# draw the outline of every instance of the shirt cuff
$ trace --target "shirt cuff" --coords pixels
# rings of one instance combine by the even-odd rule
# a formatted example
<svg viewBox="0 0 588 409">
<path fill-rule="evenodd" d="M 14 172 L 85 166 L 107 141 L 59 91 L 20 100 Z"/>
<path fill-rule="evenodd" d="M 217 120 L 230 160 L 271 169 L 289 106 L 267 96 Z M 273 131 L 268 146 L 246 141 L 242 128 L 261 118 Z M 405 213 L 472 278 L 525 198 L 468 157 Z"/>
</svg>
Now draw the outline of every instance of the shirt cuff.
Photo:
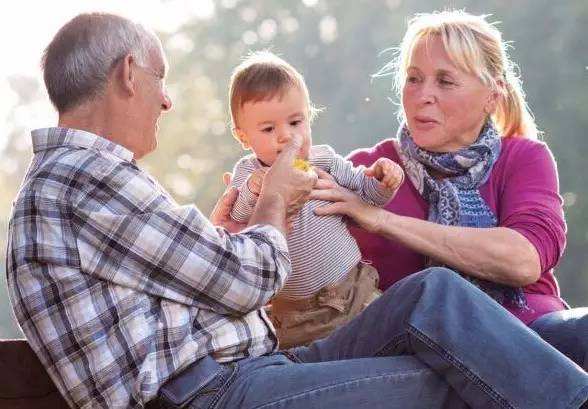
<svg viewBox="0 0 588 409">
<path fill-rule="evenodd" d="M 373 204 L 377 206 L 382 207 L 386 205 L 394 195 L 395 191 L 391 190 L 387 188 L 381 183 L 376 179 L 372 177 L 367 177 L 367 196 L 373 200 Z"/>
<path fill-rule="evenodd" d="M 288 248 L 285 236 L 278 229 L 273 226 L 266 224 L 255 224 L 257 225 L 250 226 L 241 231 L 240 234 L 260 234 L 264 236 L 268 239 L 278 251 L 288 254 Z"/>
</svg>

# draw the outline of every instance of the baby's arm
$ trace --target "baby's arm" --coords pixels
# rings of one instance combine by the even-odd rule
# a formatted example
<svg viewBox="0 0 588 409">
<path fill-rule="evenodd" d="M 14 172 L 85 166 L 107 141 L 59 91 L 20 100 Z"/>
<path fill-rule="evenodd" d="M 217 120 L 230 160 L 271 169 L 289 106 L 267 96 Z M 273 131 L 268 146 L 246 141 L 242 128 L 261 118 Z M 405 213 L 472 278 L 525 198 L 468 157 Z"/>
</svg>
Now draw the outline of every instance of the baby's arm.
<svg viewBox="0 0 588 409">
<path fill-rule="evenodd" d="M 351 161 L 347 160 L 333 151 L 333 158 L 329 169 L 325 169 L 332 175 L 339 184 L 357 193 L 366 202 L 379 206 L 383 206 L 393 197 L 403 181 L 404 177 L 404 173 L 399 165 L 387 158 L 381 158 L 368 168 L 363 167 L 365 166 L 354 167 Z"/>
<path fill-rule="evenodd" d="M 247 223 L 254 210 L 263 178 L 263 174 L 259 178 L 261 169 L 255 169 L 250 159 L 246 158 L 242 158 L 235 166 L 233 170 L 233 178 L 231 184 L 236 187 L 239 193 L 230 215 L 233 220 L 243 223 Z"/>
</svg>

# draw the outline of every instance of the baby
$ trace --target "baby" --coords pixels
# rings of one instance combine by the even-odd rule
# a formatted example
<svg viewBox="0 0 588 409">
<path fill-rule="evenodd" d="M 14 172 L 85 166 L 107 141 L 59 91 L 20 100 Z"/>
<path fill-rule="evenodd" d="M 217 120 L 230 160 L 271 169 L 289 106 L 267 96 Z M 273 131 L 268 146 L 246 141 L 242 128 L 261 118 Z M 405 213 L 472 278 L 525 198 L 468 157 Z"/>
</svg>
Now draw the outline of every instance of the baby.
<svg viewBox="0 0 588 409">
<path fill-rule="evenodd" d="M 265 173 L 294 133 L 302 135 L 304 142 L 297 157 L 329 173 L 337 183 L 355 192 L 365 201 L 382 207 L 391 199 L 403 180 L 402 169 L 390 159 L 382 158 L 369 168 L 356 168 L 327 145 L 312 145 L 310 123 L 316 111 L 311 104 L 307 87 L 301 74 L 285 61 L 269 52 L 259 52 L 251 55 L 234 70 L 230 84 L 230 109 L 234 135 L 244 148 L 252 150 L 253 154 L 243 157 L 234 167 L 232 184 L 240 191 L 230 217 L 237 221 L 246 223 L 253 212 Z M 361 261 L 361 253 L 341 216 L 316 216 L 313 210 L 327 202 L 310 199 L 293 220 L 287 239 L 292 266 L 292 271 L 283 288 L 272 301 L 270 315 L 277 332 L 281 348 L 304 345 L 323 337 L 361 312 L 378 294 L 378 275 L 374 268 Z"/>
</svg>

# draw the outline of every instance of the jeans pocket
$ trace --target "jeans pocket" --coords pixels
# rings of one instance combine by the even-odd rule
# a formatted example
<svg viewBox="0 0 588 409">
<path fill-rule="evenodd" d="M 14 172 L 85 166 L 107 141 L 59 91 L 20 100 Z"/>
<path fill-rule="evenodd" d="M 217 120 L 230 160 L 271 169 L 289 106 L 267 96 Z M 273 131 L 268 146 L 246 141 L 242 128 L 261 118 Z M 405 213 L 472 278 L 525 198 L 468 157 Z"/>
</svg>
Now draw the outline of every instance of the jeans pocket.
<svg viewBox="0 0 588 409">
<path fill-rule="evenodd" d="M 235 379 L 238 371 L 238 364 L 232 363 L 224 366 L 220 373 L 198 392 L 185 408 L 194 409 L 215 409 Z"/>
</svg>

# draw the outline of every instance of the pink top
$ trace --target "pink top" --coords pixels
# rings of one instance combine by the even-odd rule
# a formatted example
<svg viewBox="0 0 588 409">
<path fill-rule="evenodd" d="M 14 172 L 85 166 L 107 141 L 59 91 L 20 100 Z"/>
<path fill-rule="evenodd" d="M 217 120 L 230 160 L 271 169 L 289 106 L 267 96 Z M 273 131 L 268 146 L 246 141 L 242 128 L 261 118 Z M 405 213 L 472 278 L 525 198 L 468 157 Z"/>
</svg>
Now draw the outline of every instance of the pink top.
<svg viewBox="0 0 588 409">
<path fill-rule="evenodd" d="M 480 189 L 481 195 L 497 217 L 499 226 L 511 228 L 525 236 L 536 248 L 540 257 L 542 275 L 538 281 L 524 288 L 529 308 L 525 310 L 509 310 L 527 324 L 546 313 L 564 309 L 565 305 L 561 299 L 558 285 L 552 270 L 562 255 L 566 241 L 566 229 L 555 161 L 549 149 L 544 143 L 530 139 L 510 137 L 504 138 L 500 155 L 492 170 L 489 178 Z M 358 242 L 364 259 L 371 261 L 380 274 L 380 288 L 385 289 L 401 279 L 425 268 L 425 257 L 398 243 L 356 228 L 350 228 Z M 395 197 L 385 208 L 396 214 L 427 220 L 428 206 L 410 181 L 406 179 Z M 397 142 L 389 138 L 371 148 L 353 151 L 349 156 L 355 165 L 370 165 L 380 157 L 387 157 L 402 165 L 395 147 Z"/>
</svg>

